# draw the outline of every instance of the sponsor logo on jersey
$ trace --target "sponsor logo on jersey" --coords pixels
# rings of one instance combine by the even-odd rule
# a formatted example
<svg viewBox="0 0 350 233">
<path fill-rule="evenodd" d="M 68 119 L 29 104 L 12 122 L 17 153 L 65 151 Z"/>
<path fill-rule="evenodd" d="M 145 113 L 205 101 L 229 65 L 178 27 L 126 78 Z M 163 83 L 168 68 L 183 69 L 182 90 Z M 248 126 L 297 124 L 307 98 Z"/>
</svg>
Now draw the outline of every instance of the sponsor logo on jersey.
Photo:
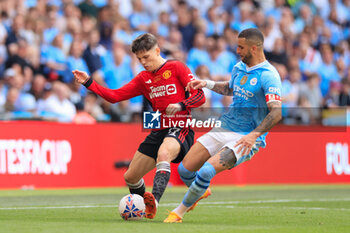
<svg viewBox="0 0 350 233">
<path fill-rule="evenodd" d="M 245 100 L 249 100 L 247 99 L 254 96 L 254 94 L 253 93 L 240 86 L 236 85 L 234 85 L 234 95 L 244 98 Z"/>
<path fill-rule="evenodd" d="M 160 97 L 168 95 L 172 95 L 177 93 L 176 85 L 174 84 L 167 84 L 169 85 L 165 85 L 154 87 L 150 87 L 151 91 L 149 94 L 151 100 L 152 99 L 156 97 Z"/>
<path fill-rule="evenodd" d="M 170 85 L 166 85 L 166 89 L 167 95 L 170 95 L 178 93 L 177 92 L 175 84 L 168 84 Z"/>
<path fill-rule="evenodd" d="M 254 86 L 255 85 L 257 84 L 257 78 L 252 78 L 250 81 L 250 85 Z"/>
<path fill-rule="evenodd" d="M 162 75 L 164 79 L 169 79 L 171 76 L 171 71 L 170 70 L 166 70 Z"/>
<path fill-rule="evenodd" d="M 247 81 L 248 77 L 247 76 L 243 76 L 241 80 L 240 81 L 240 85 L 244 85 Z"/>
<path fill-rule="evenodd" d="M 147 83 L 145 84 L 149 84 L 152 83 L 151 79 L 148 80 L 144 82 Z"/>
<path fill-rule="evenodd" d="M 269 87 L 268 92 L 280 94 L 278 95 L 281 95 L 281 91 L 280 88 L 274 87 Z"/>
</svg>

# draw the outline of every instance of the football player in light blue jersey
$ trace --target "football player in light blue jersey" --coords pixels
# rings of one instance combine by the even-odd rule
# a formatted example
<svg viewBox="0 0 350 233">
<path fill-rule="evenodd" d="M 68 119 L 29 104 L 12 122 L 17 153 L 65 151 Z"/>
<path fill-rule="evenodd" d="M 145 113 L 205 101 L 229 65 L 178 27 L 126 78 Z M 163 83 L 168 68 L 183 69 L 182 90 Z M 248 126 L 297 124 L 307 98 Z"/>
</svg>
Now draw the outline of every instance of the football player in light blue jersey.
<svg viewBox="0 0 350 233">
<path fill-rule="evenodd" d="M 196 206 L 198 201 L 209 196 L 211 193 L 209 186 L 211 179 L 217 174 L 223 171 L 231 169 L 245 161 L 249 160 L 254 154 L 258 152 L 259 147 L 266 147 L 265 138 L 268 131 L 281 120 L 282 116 L 281 109 L 281 81 L 278 73 L 274 67 L 267 61 L 264 55 L 263 48 L 264 37 L 258 29 L 250 28 L 239 33 L 238 40 L 237 54 L 241 57 L 241 61 L 234 66 L 231 80 L 224 82 L 216 82 L 209 80 L 195 80 L 189 83 L 187 88 L 191 88 L 196 89 L 205 87 L 223 95 L 233 96 L 233 101 L 228 112 L 223 114 L 220 119 L 222 123 L 221 128 L 214 128 L 209 132 L 198 139 L 187 154 L 178 169 L 181 178 L 189 188 L 181 204 L 171 212 L 164 222 L 168 223 L 181 222 L 185 213 L 191 210 Z"/>
</svg>

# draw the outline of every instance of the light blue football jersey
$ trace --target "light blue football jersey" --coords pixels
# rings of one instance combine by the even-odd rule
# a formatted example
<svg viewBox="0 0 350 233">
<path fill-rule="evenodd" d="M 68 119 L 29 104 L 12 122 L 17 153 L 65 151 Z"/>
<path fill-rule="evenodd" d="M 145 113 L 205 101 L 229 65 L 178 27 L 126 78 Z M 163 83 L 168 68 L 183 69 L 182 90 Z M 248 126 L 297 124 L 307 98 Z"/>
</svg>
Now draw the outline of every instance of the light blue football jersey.
<svg viewBox="0 0 350 233">
<path fill-rule="evenodd" d="M 224 128 L 242 134 L 247 134 L 254 130 L 263 120 L 269 112 L 266 101 L 270 97 L 270 101 L 274 101 L 275 97 L 278 102 L 281 96 L 281 89 L 282 89 L 280 76 L 275 68 L 267 61 L 248 68 L 244 62 L 240 61 L 234 66 L 231 79 L 228 86 L 233 89 L 233 101 L 228 111 L 221 116 L 222 128 Z M 267 134 L 266 133 L 257 139 L 257 141 L 263 144 L 259 146 L 266 147 L 265 138 Z"/>
</svg>

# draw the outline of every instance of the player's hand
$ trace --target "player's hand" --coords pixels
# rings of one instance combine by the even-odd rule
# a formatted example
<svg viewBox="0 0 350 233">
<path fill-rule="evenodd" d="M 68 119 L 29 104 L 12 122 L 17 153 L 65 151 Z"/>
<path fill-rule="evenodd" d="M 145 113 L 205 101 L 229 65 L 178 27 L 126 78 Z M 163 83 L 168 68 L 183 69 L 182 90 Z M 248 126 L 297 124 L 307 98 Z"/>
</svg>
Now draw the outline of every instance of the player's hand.
<svg viewBox="0 0 350 233">
<path fill-rule="evenodd" d="M 242 157 L 244 155 L 248 155 L 250 152 L 256 141 L 257 137 L 257 135 L 253 133 L 250 133 L 244 136 L 239 140 L 237 142 L 234 147 L 237 147 L 238 149 L 237 153 L 242 153 Z"/>
<path fill-rule="evenodd" d="M 193 90 L 204 88 L 206 85 L 207 84 L 205 80 L 193 80 L 191 81 L 187 84 L 187 85 L 185 89 L 185 91 L 190 91 L 191 89 L 195 89 Z"/>
<path fill-rule="evenodd" d="M 167 108 L 166 109 L 166 114 L 170 116 L 175 115 L 175 113 L 182 110 L 182 108 L 180 104 L 176 103 L 174 104 L 169 104 Z"/>
<path fill-rule="evenodd" d="M 90 78 L 88 74 L 86 72 L 77 70 L 76 70 L 72 71 L 72 72 L 76 81 L 81 84 L 85 84 L 88 80 Z"/>
</svg>

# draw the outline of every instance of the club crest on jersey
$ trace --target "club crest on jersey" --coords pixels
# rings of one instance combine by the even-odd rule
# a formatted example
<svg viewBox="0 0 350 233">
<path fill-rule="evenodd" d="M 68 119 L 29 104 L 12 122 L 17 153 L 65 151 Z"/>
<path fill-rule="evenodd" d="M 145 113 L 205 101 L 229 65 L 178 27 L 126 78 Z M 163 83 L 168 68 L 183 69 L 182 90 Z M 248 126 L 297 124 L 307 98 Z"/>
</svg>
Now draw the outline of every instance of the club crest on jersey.
<svg viewBox="0 0 350 233">
<path fill-rule="evenodd" d="M 171 77 L 171 71 L 170 70 L 166 70 L 162 75 L 164 79 L 167 79 Z"/>
<path fill-rule="evenodd" d="M 250 81 L 250 85 L 254 86 L 255 85 L 257 84 L 257 78 L 252 78 Z"/>
<path fill-rule="evenodd" d="M 243 76 L 241 80 L 240 81 L 240 85 L 244 85 L 247 81 L 248 77 L 247 76 Z"/>
</svg>

